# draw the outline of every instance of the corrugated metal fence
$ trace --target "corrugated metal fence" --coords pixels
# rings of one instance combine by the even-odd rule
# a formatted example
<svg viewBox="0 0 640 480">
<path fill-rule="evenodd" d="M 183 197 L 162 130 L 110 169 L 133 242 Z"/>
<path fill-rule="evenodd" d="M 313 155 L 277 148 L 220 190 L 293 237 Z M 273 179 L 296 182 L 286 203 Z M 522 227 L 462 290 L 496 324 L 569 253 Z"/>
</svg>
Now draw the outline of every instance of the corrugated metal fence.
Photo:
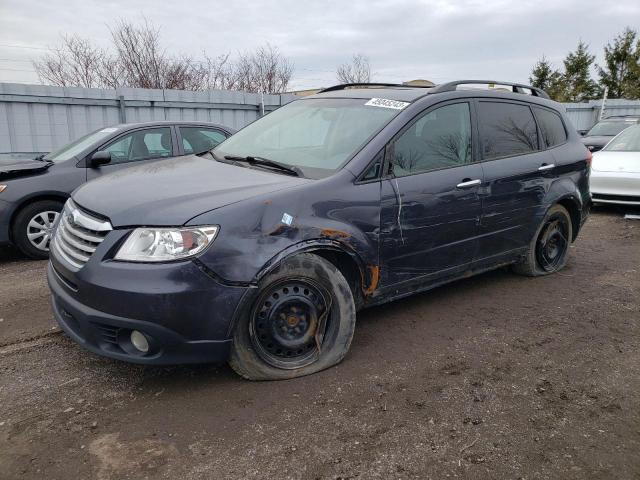
<svg viewBox="0 0 640 480">
<path fill-rule="evenodd" d="M 592 100 L 585 103 L 565 103 L 567 114 L 572 123 L 578 131 L 585 131 L 591 128 L 598 120 L 602 103 L 602 100 Z M 640 100 L 610 99 L 605 102 L 604 117 L 618 115 L 636 115 L 640 116 Z"/>
<path fill-rule="evenodd" d="M 208 91 L 202 92 L 124 88 L 113 90 L 0 83 L 0 154 L 32 154 L 49 152 L 93 130 L 118 123 L 163 120 L 198 120 L 217 123 L 236 128 L 240 128 L 260 117 L 262 110 L 261 95 L 234 91 Z M 598 119 L 601 101 L 594 100 L 587 103 L 565 103 L 568 116 L 578 131 L 588 130 Z M 605 115 L 640 114 L 640 100 L 607 100 Z M 269 112 L 296 98 L 292 95 L 264 95 L 264 111 Z"/>
<path fill-rule="evenodd" d="M 263 95 L 233 91 L 207 91 L 203 92 L 124 88 L 113 90 L 0 83 L 0 153 L 43 153 L 51 151 L 91 131 L 113 124 L 162 120 L 196 120 L 217 123 L 239 129 L 261 116 L 264 101 L 264 111 L 269 112 L 294 99 L 293 95 Z"/>
</svg>

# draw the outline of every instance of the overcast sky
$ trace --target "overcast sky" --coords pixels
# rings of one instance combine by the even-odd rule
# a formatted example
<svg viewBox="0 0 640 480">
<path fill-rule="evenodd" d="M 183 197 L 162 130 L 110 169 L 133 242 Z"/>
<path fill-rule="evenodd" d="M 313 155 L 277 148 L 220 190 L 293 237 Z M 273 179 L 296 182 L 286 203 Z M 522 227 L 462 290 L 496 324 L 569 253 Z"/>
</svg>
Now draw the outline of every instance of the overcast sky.
<svg viewBox="0 0 640 480">
<path fill-rule="evenodd" d="M 76 33 L 105 46 L 109 43 L 109 27 L 120 18 L 139 20 L 144 16 L 162 29 L 162 40 L 169 52 L 198 56 L 204 49 L 209 55 L 249 50 L 265 42 L 275 45 L 294 62 L 295 70 L 291 88 L 308 88 L 334 84 L 336 66 L 348 60 L 353 53 L 359 52 L 369 56 L 375 80 L 393 82 L 424 77 L 437 83 L 460 78 L 478 78 L 526 82 L 532 66 L 544 53 L 556 65 L 582 38 L 601 60 L 603 45 L 628 26 L 640 28 L 640 1 L 636 0 L 566 0 L 510 1 L 478 0 L 460 1 L 372 0 L 330 1 L 186 0 L 174 2 L 154 0 L 0 0 L 0 81 L 37 83 L 37 77 L 30 62 L 58 42 L 62 33 Z"/>
</svg>

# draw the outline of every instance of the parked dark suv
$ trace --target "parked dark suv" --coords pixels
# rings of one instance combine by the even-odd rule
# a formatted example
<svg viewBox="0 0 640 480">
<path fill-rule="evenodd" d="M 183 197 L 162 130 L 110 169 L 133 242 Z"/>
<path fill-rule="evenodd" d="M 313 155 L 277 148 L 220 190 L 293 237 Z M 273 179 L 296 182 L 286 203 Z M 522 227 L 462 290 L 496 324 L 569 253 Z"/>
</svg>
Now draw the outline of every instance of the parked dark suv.
<svg viewBox="0 0 640 480">
<path fill-rule="evenodd" d="M 11 243 L 18 247 L 25 255 L 34 258 L 47 258 L 52 228 L 66 200 L 73 190 L 85 182 L 128 167 L 172 157 L 206 152 L 236 131 L 216 124 L 200 122 L 175 122 L 159 121 L 116 125 L 94 131 L 48 154 L 34 159 L 0 159 L 0 246 Z"/>
<path fill-rule="evenodd" d="M 636 116 L 611 116 L 605 118 L 594 125 L 582 138 L 583 144 L 592 152 L 600 151 L 606 146 L 608 142 L 625 129 L 640 122 L 640 118 Z"/>
<path fill-rule="evenodd" d="M 69 336 L 91 351 L 117 359 L 148 364 L 226 361 L 241 375 L 250 379 L 283 379 L 309 374 L 339 363 L 351 346 L 357 309 L 398 299 L 469 275 L 511 264 L 517 273 L 533 276 L 554 273 L 565 266 L 569 247 L 587 216 L 589 200 L 588 175 L 591 156 L 557 104 L 541 90 L 509 83 L 512 92 L 457 87 L 494 82 L 461 81 L 428 88 L 393 85 L 341 85 L 288 104 L 248 126 L 212 150 L 208 157 L 191 157 L 132 168 L 99 179 L 78 189 L 67 203 L 54 237 L 48 276 L 56 319 Z"/>
</svg>

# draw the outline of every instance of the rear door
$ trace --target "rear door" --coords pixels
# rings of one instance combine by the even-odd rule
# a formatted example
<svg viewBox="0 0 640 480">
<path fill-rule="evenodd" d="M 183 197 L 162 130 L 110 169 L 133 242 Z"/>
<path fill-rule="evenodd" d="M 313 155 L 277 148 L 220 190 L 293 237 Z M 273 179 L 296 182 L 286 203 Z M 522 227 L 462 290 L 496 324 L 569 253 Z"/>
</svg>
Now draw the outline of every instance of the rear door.
<svg viewBox="0 0 640 480">
<path fill-rule="evenodd" d="M 168 126 L 145 128 L 127 132 L 117 137 L 99 148 L 98 151 L 107 151 L 111 153 L 111 162 L 96 168 L 87 168 L 87 181 L 128 167 L 174 156 L 175 149 L 172 127 Z"/>
<path fill-rule="evenodd" d="M 467 268 L 476 250 L 478 227 L 481 210 L 479 191 L 483 177 L 481 164 L 475 161 L 471 116 L 472 103 L 465 101 L 437 105 L 424 112 L 405 127 L 388 147 L 387 155 L 392 177 L 382 181 L 381 216 L 381 258 L 383 266 L 383 283 L 390 285 L 416 280 L 427 282 Z"/>
<path fill-rule="evenodd" d="M 485 186 L 483 190 L 483 210 L 480 228 L 480 237 L 477 261 L 491 263 L 527 245 L 531 239 L 531 229 L 535 221 L 536 215 L 540 209 L 555 168 L 553 157 L 548 151 L 541 151 L 538 141 L 537 125 L 529 104 L 521 102 L 479 99 L 477 103 L 478 126 L 482 151 Z"/>
<path fill-rule="evenodd" d="M 200 154 L 212 149 L 227 138 L 229 135 L 228 133 L 216 128 L 201 126 L 178 126 L 179 143 L 181 141 L 182 150 L 185 155 L 196 154 Z"/>
</svg>

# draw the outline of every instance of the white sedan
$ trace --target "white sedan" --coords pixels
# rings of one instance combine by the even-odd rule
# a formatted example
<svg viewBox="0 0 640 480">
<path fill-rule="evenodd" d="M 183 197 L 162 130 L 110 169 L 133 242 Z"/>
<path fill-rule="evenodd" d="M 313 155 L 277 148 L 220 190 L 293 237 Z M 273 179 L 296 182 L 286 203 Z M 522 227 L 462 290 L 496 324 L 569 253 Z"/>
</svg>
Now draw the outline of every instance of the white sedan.
<svg viewBox="0 0 640 480">
<path fill-rule="evenodd" d="M 615 137 L 600 151 L 593 154 L 590 179 L 590 187 L 593 203 L 608 203 L 640 206 L 640 124 L 627 128 Z"/>
</svg>

